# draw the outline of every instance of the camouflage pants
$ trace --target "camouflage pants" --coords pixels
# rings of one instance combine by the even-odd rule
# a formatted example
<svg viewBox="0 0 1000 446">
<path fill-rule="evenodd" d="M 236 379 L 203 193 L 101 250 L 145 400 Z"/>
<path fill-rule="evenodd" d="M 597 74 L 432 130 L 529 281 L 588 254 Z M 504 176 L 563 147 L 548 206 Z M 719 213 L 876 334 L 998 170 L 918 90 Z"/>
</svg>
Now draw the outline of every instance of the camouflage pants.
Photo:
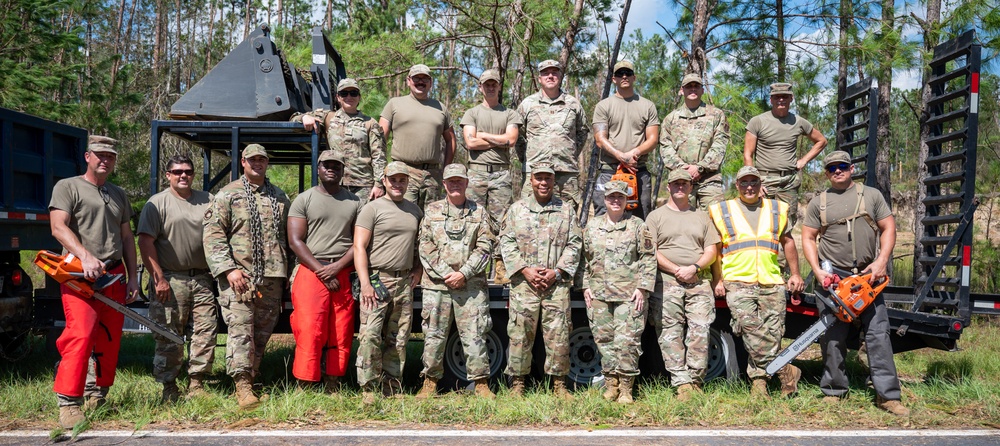
<svg viewBox="0 0 1000 446">
<path fill-rule="evenodd" d="M 488 349 L 485 341 L 487 334 L 492 328 L 492 322 L 489 312 L 489 301 L 487 293 L 483 289 L 473 290 L 451 290 L 447 291 L 422 289 L 422 327 L 425 338 L 423 357 L 424 368 L 421 375 L 436 378 L 443 377 L 443 362 L 448 333 L 453 317 L 461 340 L 466 359 L 467 380 L 472 381 L 490 377 Z"/>
<path fill-rule="evenodd" d="M 642 353 L 641 342 L 641 336 L 646 325 L 647 305 L 643 306 L 642 310 L 636 311 L 634 302 L 628 301 L 609 302 L 594 297 L 587 312 L 595 342 L 601 355 L 601 363 L 604 374 L 635 376 L 639 374 L 638 360 Z"/>
<path fill-rule="evenodd" d="M 750 379 L 767 378 L 765 368 L 779 353 L 781 339 L 784 333 L 786 302 L 786 289 L 784 285 L 762 286 L 738 282 L 724 281 L 727 291 L 726 302 L 732 313 L 732 326 L 734 334 L 742 338 L 749 356 L 747 372 Z"/>
<path fill-rule="evenodd" d="M 513 200 L 511 170 L 504 170 L 489 172 L 482 166 L 471 163 L 468 171 L 469 183 L 466 194 L 468 198 L 485 208 L 492 218 L 494 223 L 499 225 Z M 499 226 L 493 228 L 495 233 L 499 233 Z"/>
<path fill-rule="evenodd" d="M 363 206 L 368 203 L 371 190 L 374 188 L 370 186 L 347 186 L 347 189 L 358 197 L 360 201 L 360 205 Z"/>
<path fill-rule="evenodd" d="M 393 274 L 381 272 L 380 279 L 389 292 L 388 300 L 376 302 L 374 309 L 361 306 L 360 317 L 361 325 L 358 337 L 359 341 L 356 366 L 359 384 L 363 387 L 370 382 L 379 380 L 384 373 L 394 378 L 401 379 L 406 357 L 406 346 L 410 338 L 413 307 L 412 289 L 409 285 L 410 275 L 405 273 L 395 278 Z"/>
<path fill-rule="evenodd" d="M 441 167 L 427 170 L 409 165 L 409 179 L 406 192 L 404 198 L 412 202 L 422 209 L 428 204 L 441 199 L 443 186 L 442 179 L 443 171 Z"/>
<path fill-rule="evenodd" d="M 689 196 L 689 203 L 691 206 L 707 212 L 709 205 L 725 200 L 724 188 L 720 180 L 701 183 L 695 183 Z"/>
<path fill-rule="evenodd" d="M 777 199 L 783 201 L 789 205 L 788 220 L 788 228 L 794 228 L 798 218 L 798 207 L 800 192 L 801 181 L 798 173 L 784 175 L 768 174 L 762 171 L 763 176 L 761 179 L 762 184 L 767 190 L 766 198 L 773 199 Z"/>
<path fill-rule="evenodd" d="M 650 322 L 655 331 L 663 359 L 665 368 L 671 374 L 671 385 L 677 387 L 684 384 L 697 384 L 702 382 L 707 368 L 709 353 L 709 333 L 711 324 L 715 318 L 714 296 L 708 281 L 702 279 L 695 285 L 681 285 L 671 276 L 664 274 L 662 283 L 658 283 L 649 303 L 650 310 Z"/>
<path fill-rule="evenodd" d="M 217 338 L 217 317 L 216 300 L 212 290 L 212 276 L 207 272 L 192 276 L 187 271 L 179 272 L 164 271 L 164 275 L 170 286 L 171 291 L 169 299 L 165 302 L 153 299 L 149 306 L 149 315 L 152 320 L 165 326 L 178 334 L 185 335 L 189 342 L 189 357 L 188 374 L 211 374 Z M 159 335 L 154 335 L 156 345 L 153 360 L 153 373 L 157 382 L 163 383 L 174 382 L 179 374 L 182 366 L 184 350 L 183 345 L 179 345 Z"/>
<path fill-rule="evenodd" d="M 256 377 L 268 342 L 281 312 L 281 301 L 284 289 L 285 279 L 266 277 L 256 288 L 261 294 L 260 298 L 255 298 L 249 303 L 240 302 L 225 277 L 219 280 L 220 294 L 218 298 L 224 320 L 228 328 L 228 338 L 226 342 L 226 363 L 227 373 L 234 377 L 245 372 Z"/>
<path fill-rule="evenodd" d="M 571 203 L 574 210 L 578 211 L 582 202 L 581 197 L 581 190 L 578 172 L 556 172 L 555 177 L 554 196 L 560 197 L 564 202 Z M 520 197 L 524 197 L 531 196 L 533 193 L 530 181 L 530 174 L 528 174 L 520 193 Z"/>
<path fill-rule="evenodd" d="M 540 318 L 546 355 L 543 372 L 550 375 L 563 376 L 569 373 L 569 336 L 570 328 L 569 287 L 565 284 L 558 284 L 549 292 L 538 294 L 528 283 L 522 274 L 516 274 L 512 279 L 509 302 L 509 318 L 507 330 L 509 338 L 508 363 L 505 373 L 512 376 L 522 376 L 530 373 L 532 362 L 532 350 Z"/>
</svg>

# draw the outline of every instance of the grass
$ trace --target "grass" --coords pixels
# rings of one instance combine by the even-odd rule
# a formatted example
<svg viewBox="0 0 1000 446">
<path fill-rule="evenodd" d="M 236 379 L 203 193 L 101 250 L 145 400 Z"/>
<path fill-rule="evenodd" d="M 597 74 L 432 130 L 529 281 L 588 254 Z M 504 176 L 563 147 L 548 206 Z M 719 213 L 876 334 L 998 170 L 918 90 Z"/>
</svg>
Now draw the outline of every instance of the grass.
<svg viewBox="0 0 1000 446">
<path fill-rule="evenodd" d="M 863 428 L 1000 427 L 1000 321 L 979 317 L 961 339 L 963 350 L 956 352 L 925 350 L 902 353 L 895 356 L 903 386 L 903 400 L 914 411 L 910 419 L 899 419 L 873 407 L 874 392 L 864 387 L 864 374 L 853 352 L 847 366 L 854 386 L 848 398 L 835 407 L 823 404 L 817 383 L 823 366 L 818 359 L 795 362 L 805 370 L 799 396 L 788 400 L 759 401 L 748 397 L 747 383 L 718 381 L 707 384 L 705 394 L 686 404 L 679 403 L 662 377 L 643 380 L 637 387 L 637 402 L 629 407 L 603 401 L 597 388 L 578 390 L 573 402 L 558 401 L 549 391 L 531 387 L 524 399 L 507 398 L 504 388 L 495 402 L 453 392 L 425 401 L 415 399 L 422 343 L 410 343 L 406 371 L 408 396 L 398 399 L 383 399 L 370 406 L 362 405 L 352 369 L 349 373 L 345 389 L 332 397 L 315 391 L 297 389 L 289 378 L 292 349 L 287 335 L 275 336 L 262 366 L 263 389 L 269 396 L 259 408 L 248 412 L 237 410 L 231 380 L 225 376 L 221 361 L 217 361 L 207 397 L 166 405 L 159 405 L 160 386 L 151 377 L 152 338 L 145 335 L 127 335 L 123 343 L 117 381 L 110 394 L 108 406 L 90 414 L 92 429 L 169 429 L 192 428 L 219 429 L 262 428 L 373 428 L 389 426 L 426 427 L 571 427 L 593 429 L 640 426 L 738 428 Z M 56 354 L 45 351 L 42 339 L 34 339 L 31 355 L 16 364 L 0 364 L 0 430 L 24 428 L 51 429 L 56 423 L 57 410 L 51 388 Z M 216 358 L 225 358 L 220 346 Z"/>
</svg>

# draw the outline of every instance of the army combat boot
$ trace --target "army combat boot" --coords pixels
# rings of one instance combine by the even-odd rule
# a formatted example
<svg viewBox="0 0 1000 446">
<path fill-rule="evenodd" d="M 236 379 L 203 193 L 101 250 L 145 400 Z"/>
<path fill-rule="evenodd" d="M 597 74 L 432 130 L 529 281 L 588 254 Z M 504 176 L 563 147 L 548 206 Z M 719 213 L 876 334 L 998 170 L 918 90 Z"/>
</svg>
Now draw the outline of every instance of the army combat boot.
<svg viewBox="0 0 1000 446">
<path fill-rule="evenodd" d="M 550 375 L 553 382 L 553 392 L 556 397 L 562 399 L 572 399 L 573 395 L 569 391 L 566 386 L 565 381 L 565 376 L 557 375 Z"/>
<path fill-rule="evenodd" d="M 683 402 L 687 402 L 691 400 L 691 399 L 697 391 L 695 385 L 690 383 L 685 383 L 678 386 L 677 391 L 676 389 L 678 401 Z"/>
<path fill-rule="evenodd" d="M 253 391 L 253 383 L 249 373 L 241 373 L 235 377 L 236 396 L 239 407 L 243 410 L 251 410 L 255 408 L 260 404 L 260 400 L 256 396 Z"/>
<path fill-rule="evenodd" d="M 170 382 L 164 382 L 161 397 L 161 404 L 172 404 L 177 402 L 180 398 L 180 391 L 176 383 L 172 381 Z"/>
<path fill-rule="evenodd" d="M 378 395 L 377 391 L 381 384 L 377 379 L 368 383 L 363 386 L 362 397 L 362 404 L 367 406 L 368 405 L 372 405 L 376 402 Z"/>
<path fill-rule="evenodd" d="M 199 374 L 189 375 L 189 381 L 187 393 L 188 398 L 203 397 L 208 395 L 208 394 L 204 387 L 204 383 L 205 377 Z"/>
<path fill-rule="evenodd" d="M 475 380 L 475 394 L 481 398 L 490 399 L 495 399 L 495 395 L 489 387 L 488 382 L 488 378 L 482 378 Z"/>
<path fill-rule="evenodd" d="M 787 398 L 795 394 L 798 390 L 798 382 L 801 377 L 801 370 L 794 365 L 788 364 L 780 369 L 778 372 L 778 376 L 781 383 L 781 393 L 783 397 Z"/>
<path fill-rule="evenodd" d="M 438 378 L 430 377 L 432 376 L 425 375 L 423 385 L 422 387 L 416 396 L 417 399 L 426 399 L 435 396 L 437 392 Z"/>
<path fill-rule="evenodd" d="M 876 401 L 879 408 L 900 417 L 905 417 L 910 415 L 910 410 L 901 404 L 901 400 L 886 400 L 881 397 L 877 397 Z"/>
<path fill-rule="evenodd" d="M 751 395 L 765 399 L 770 399 L 767 387 L 767 380 L 764 378 L 755 378 L 752 380 L 751 391 Z"/>
<path fill-rule="evenodd" d="M 525 392 L 525 376 L 513 376 L 511 379 L 510 395 L 516 397 L 523 397 Z"/>
<path fill-rule="evenodd" d="M 632 395 L 634 379 L 636 377 L 632 376 L 623 375 L 619 377 L 619 395 L 617 399 L 617 403 L 624 404 L 630 404 L 634 402 Z"/>
<path fill-rule="evenodd" d="M 87 419 L 85 416 L 79 405 L 59 406 L 59 426 L 65 429 L 72 429 L 79 423 Z"/>
<path fill-rule="evenodd" d="M 332 394 L 336 393 L 339 389 L 339 377 L 331 375 L 323 375 L 323 388 L 324 392 L 328 394 Z"/>
<path fill-rule="evenodd" d="M 604 384 L 605 390 L 602 396 L 605 400 L 614 402 L 618 398 L 619 394 L 619 375 L 609 373 L 605 375 L 605 379 Z"/>
</svg>

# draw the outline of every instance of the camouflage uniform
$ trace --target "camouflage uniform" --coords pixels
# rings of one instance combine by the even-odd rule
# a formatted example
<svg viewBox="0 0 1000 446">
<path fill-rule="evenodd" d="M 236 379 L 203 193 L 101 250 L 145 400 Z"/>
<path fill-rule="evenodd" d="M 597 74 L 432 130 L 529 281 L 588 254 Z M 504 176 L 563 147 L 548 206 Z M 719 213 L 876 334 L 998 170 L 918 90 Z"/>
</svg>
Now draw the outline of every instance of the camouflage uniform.
<svg viewBox="0 0 1000 446">
<path fill-rule="evenodd" d="M 342 185 L 360 198 L 362 206 L 366 203 L 373 187 L 382 187 L 379 177 L 374 174 L 383 172 L 386 164 L 386 143 L 381 128 L 376 120 L 360 112 L 352 116 L 348 114 L 342 109 L 332 112 L 323 108 L 309 113 L 319 122 L 324 123 L 328 147 L 342 155 L 345 162 Z M 301 115 L 296 114 L 291 120 L 301 122 Z"/>
<path fill-rule="evenodd" d="M 410 337 L 413 306 L 413 298 L 409 271 L 395 273 L 387 271 L 379 271 L 379 278 L 390 294 L 386 301 L 377 300 L 375 308 L 368 309 L 362 304 L 360 314 L 361 329 L 358 334 L 357 367 L 359 385 L 363 387 L 373 382 L 377 383 L 384 374 L 396 379 L 400 379 L 405 365 L 406 347 Z"/>
<path fill-rule="evenodd" d="M 225 275 L 238 267 L 250 278 L 253 270 L 250 214 L 243 178 L 225 185 L 216 196 L 204 217 L 204 241 L 206 256 L 212 274 L 219 282 L 220 294 L 218 298 L 224 319 L 228 327 L 228 339 L 226 343 L 226 359 L 227 373 L 234 377 L 243 373 L 258 374 L 261 358 L 281 311 L 281 300 L 288 271 L 286 222 L 290 202 L 286 194 L 268 181 L 262 186 L 250 185 L 251 192 L 256 195 L 257 212 L 261 219 L 264 267 L 261 282 L 251 286 L 250 293 L 257 292 L 251 304 L 240 302 Z"/>
<path fill-rule="evenodd" d="M 585 115 L 582 106 L 577 98 L 564 92 L 554 99 L 550 99 L 541 91 L 524 98 L 517 111 L 523 118 L 523 133 L 526 143 L 526 160 L 525 171 L 530 173 L 534 164 L 542 161 L 552 163 L 556 176 L 555 195 L 575 209 L 581 204 L 581 189 L 579 183 L 579 155 L 589 136 Z M 526 178 L 520 196 L 527 197 L 532 195 L 530 180 Z"/>
<path fill-rule="evenodd" d="M 766 173 L 761 169 L 761 184 L 768 190 L 763 198 L 773 199 L 777 199 L 789 204 L 788 217 L 788 227 L 793 228 L 797 221 L 798 217 L 798 206 L 800 194 L 801 179 L 797 171 L 781 172 L 772 172 Z M 786 269 L 783 250 L 781 253 L 782 270 Z"/>
<path fill-rule="evenodd" d="M 593 221 L 587 226 L 583 243 L 583 250 L 585 262 L 584 285 L 592 294 L 588 315 L 595 341 L 602 356 L 601 362 L 604 374 L 634 376 L 639 374 L 638 359 L 642 353 L 641 336 L 646 324 L 647 305 L 643 305 L 642 311 L 636 311 L 632 296 L 636 289 L 652 291 L 655 281 L 656 268 L 655 245 L 649 230 L 640 218 L 626 214 L 619 222 L 615 223 L 602 216 Z"/>
<path fill-rule="evenodd" d="M 665 367 L 670 374 L 671 386 L 678 387 L 684 384 L 700 384 L 704 377 L 708 362 L 710 326 L 715 318 L 715 304 L 713 292 L 708 281 L 701 279 L 695 284 L 681 284 L 671 275 L 661 274 L 662 282 L 658 283 L 649 304 L 651 317 L 650 322 L 656 333 Z"/>
<path fill-rule="evenodd" d="M 171 290 L 169 301 L 162 303 L 154 299 L 149 303 L 149 315 L 152 320 L 161 322 L 176 333 L 184 335 L 189 341 L 189 362 L 187 370 L 189 375 L 208 374 L 212 373 L 217 333 L 217 321 L 216 298 L 213 292 L 213 277 L 207 272 L 194 271 L 194 276 L 188 271 L 173 271 L 163 270 L 164 276 L 168 282 Z M 153 359 L 154 377 L 159 383 L 170 383 L 175 381 L 182 367 L 184 352 L 183 345 L 177 344 L 159 335 L 155 335 L 156 347 Z"/>
<path fill-rule="evenodd" d="M 730 138 L 728 121 L 721 109 L 703 103 L 693 111 L 683 104 L 665 117 L 660 128 L 660 152 L 665 172 L 691 164 L 696 165 L 701 173 L 701 179 L 694 183 L 689 199 L 691 206 L 704 210 L 711 204 L 725 199 L 720 170 Z"/>
<path fill-rule="evenodd" d="M 498 241 L 512 286 L 510 291 L 508 333 L 510 341 L 508 363 L 505 373 L 512 376 L 522 376 L 531 372 L 532 350 L 540 313 L 546 356 L 544 368 L 547 375 L 565 376 L 569 370 L 569 334 L 570 328 L 569 287 L 579 265 L 583 234 L 577 224 L 573 206 L 554 196 L 546 205 L 539 204 L 532 194 L 514 203 L 505 218 Z M 549 290 L 540 293 L 531 287 L 520 271 L 527 267 L 557 268 L 562 271 L 562 276 Z"/>
<path fill-rule="evenodd" d="M 467 198 L 485 207 L 490 216 L 491 223 L 499 224 L 513 200 L 513 188 L 511 171 L 507 168 L 499 170 L 488 171 L 489 166 L 470 164 L 468 172 L 469 180 L 469 185 L 467 189 Z M 500 228 L 494 227 L 492 231 L 496 232 Z"/>
<path fill-rule="evenodd" d="M 490 259 L 495 240 L 489 215 L 484 208 L 467 199 L 464 206 L 457 208 L 445 200 L 432 203 L 426 208 L 419 233 L 419 257 L 423 266 L 422 287 L 422 327 L 425 337 L 422 376 L 442 378 L 444 350 L 453 316 L 460 336 L 466 357 L 467 380 L 472 381 L 489 377 L 489 360 L 485 339 L 492 326 L 484 271 Z M 444 282 L 444 277 L 455 270 L 466 276 L 466 285 L 461 289 L 450 289 Z"/>
<path fill-rule="evenodd" d="M 747 372 L 750 379 L 767 379 L 765 368 L 779 353 L 781 338 L 784 332 L 785 318 L 786 288 L 783 284 L 770 286 L 731 281 L 723 281 L 727 291 L 726 302 L 732 314 L 733 334 L 743 338 L 746 350 L 749 354 Z"/>
</svg>

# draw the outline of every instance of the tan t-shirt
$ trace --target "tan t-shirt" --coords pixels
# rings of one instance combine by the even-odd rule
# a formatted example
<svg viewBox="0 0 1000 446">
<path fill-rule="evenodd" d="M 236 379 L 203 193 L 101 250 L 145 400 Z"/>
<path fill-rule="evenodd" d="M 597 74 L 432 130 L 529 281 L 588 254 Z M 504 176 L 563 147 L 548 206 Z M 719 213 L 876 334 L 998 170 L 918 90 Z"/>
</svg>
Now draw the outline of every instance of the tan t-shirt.
<svg viewBox="0 0 1000 446">
<path fill-rule="evenodd" d="M 203 242 L 203 217 L 214 196 L 204 191 L 192 190 L 192 195 L 187 199 L 183 199 L 167 189 L 152 196 L 143 207 L 138 226 L 138 233 L 148 235 L 154 238 L 154 245 L 160 266 L 163 270 L 182 271 L 193 269 L 208 269 Z"/>
<path fill-rule="evenodd" d="M 704 253 L 706 247 L 719 243 L 721 238 L 707 212 L 693 208 L 683 211 L 674 210 L 667 206 L 661 206 L 648 215 L 646 222 L 651 231 L 659 253 L 678 266 L 687 266 L 696 263 Z M 700 265 L 706 267 L 709 265 Z"/>
<path fill-rule="evenodd" d="M 86 250 L 102 261 L 121 260 L 123 256 L 121 225 L 130 221 L 132 211 L 124 189 L 108 182 L 99 187 L 80 176 L 60 180 L 55 184 L 49 206 L 50 211 L 56 209 L 70 213 L 69 227 L 78 238 Z"/>
<path fill-rule="evenodd" d="M 658 113 L 654 104 L 649 100 L 635 94 L 629 98 L 622 98 L 614 94 L 599 102 L 594 109 L 593 125 L 603 124 L 607 125 L 609 141 L 619 150 L 625 152 L 635 148 L 645 141 L 645 132 L 648 127 L 659 125 Z M 605 168 L 616 169 L 620 161 L 602 150 L 601 158 Z M 645 165 L 648 154 L 640 157 L 639 162 L 640 167 Z"/>
<path fill-rule="evenodd" d="M 350 248 L 353 242 L 353 230 L 357 216 L 361 208 L 361 202 L 359 198 L 345 188 L 341 188 L 335 195 L 330 195 L 318 189 L 321 185 L 307 190 L 295 198 L 290 207 L 288 216 L 303 219 L 307 221 L 306 246 L 315 258 L 337 260 L 344 256 Z"/>
<path fill-rule="evenodd" d="M 494 134 L 504 134 L 509 126 L 520 126 L 523 122 L 522 117 L 514 110 L 508 109 L 501 104 L 492 108 L 488 108 L 482 103 L 466 111 L 460 123 L 461 127 L 472 126 L 479 131 Z M 485 150 L 469 150 L 469 164 L 495 165 L 508 165 L 510 160 L 509 147 L 495 147 Z"/>
<path fill-rule="evenodd" d="M 761 216 L 761 212 L 760 211 L 763 204 L 763 200 L 760 200 L 756 203 L 752 205 L 748 205 L 738 198 L 734 200 L 738 204 L 739 208 L 738 210 L 742 213 L 753 232 L 756 233 L 758 229 Z M 778 236 L 785 235 L 791 236 L 791 229 L 790 225 L 786 224 L 783 232 Z M 736 209 L 731 209 L 731 212 L 736 212 Z M 769 214 L 767 218 L 772 218 Z"/>
<path fill-rule="evenodd" d="M 419 100 L 411 95 L 390 98 L 380 115 L 388 121 L 392 139 L 390 154 L 393 160 L 412 164 L 439 163 L 443 162 L 443 132 L 451 126 L 450 116 L 445 112 L 439 101 L 431 98 Z"/>
<path fill-rule="evenodd" d="M 417 249 L 417 236 L 422 213 L 418 206 L 407 200 L 396 203 L 387 196 L 383 196 L 366 204 L 361 210 L 355 225 L 370 230 L 372 234 L 368 252 L 370 268 L 391 271 L 407 271 L 412 269 L 414 257 Z"/>
<path fill-rule="evenodd" d="M 823 236 L 819 239 L 818 248 L 819 259 L 829 260 L 838 268 L 849 269 L 855 265 L 852 255 L 852 244 L 849 238 L 847 223 L 839 225 L 830 225 Z M 876 258 L 878 253 L 878 235 L 863 217 L 852 221 L 857 251 L 857 266 L 862 267 L 866 266 Z M 853 185 L 844 191 L 831 188 L 827 190 L 827 221 L 829 225 L 838 220 L 855 214 L 858 202 L 858 195 Z M 863 194 L 865 209 L 875 222 L 891 216 L 892 212 L 879 190 L 865 186 Z M 816 229 L 821 228 L 820 194 L 816 194 L 809 204 L 806 213 L 805 226 Z"/>
<path fill-rule="evenodd" d="M 755 135 L 758 139 L 754 159 L 754 166 L 762 171 L 781 171 L 796 170 L 797 157 L 797 141 L 800 136 L 809 135 L 812 131 L 813 125 L 805 119 L 791 113 L 780 119 L 774 116 L 770 110 L 751 118 L 746 127 L 748 133 Z"/>
</svg>

